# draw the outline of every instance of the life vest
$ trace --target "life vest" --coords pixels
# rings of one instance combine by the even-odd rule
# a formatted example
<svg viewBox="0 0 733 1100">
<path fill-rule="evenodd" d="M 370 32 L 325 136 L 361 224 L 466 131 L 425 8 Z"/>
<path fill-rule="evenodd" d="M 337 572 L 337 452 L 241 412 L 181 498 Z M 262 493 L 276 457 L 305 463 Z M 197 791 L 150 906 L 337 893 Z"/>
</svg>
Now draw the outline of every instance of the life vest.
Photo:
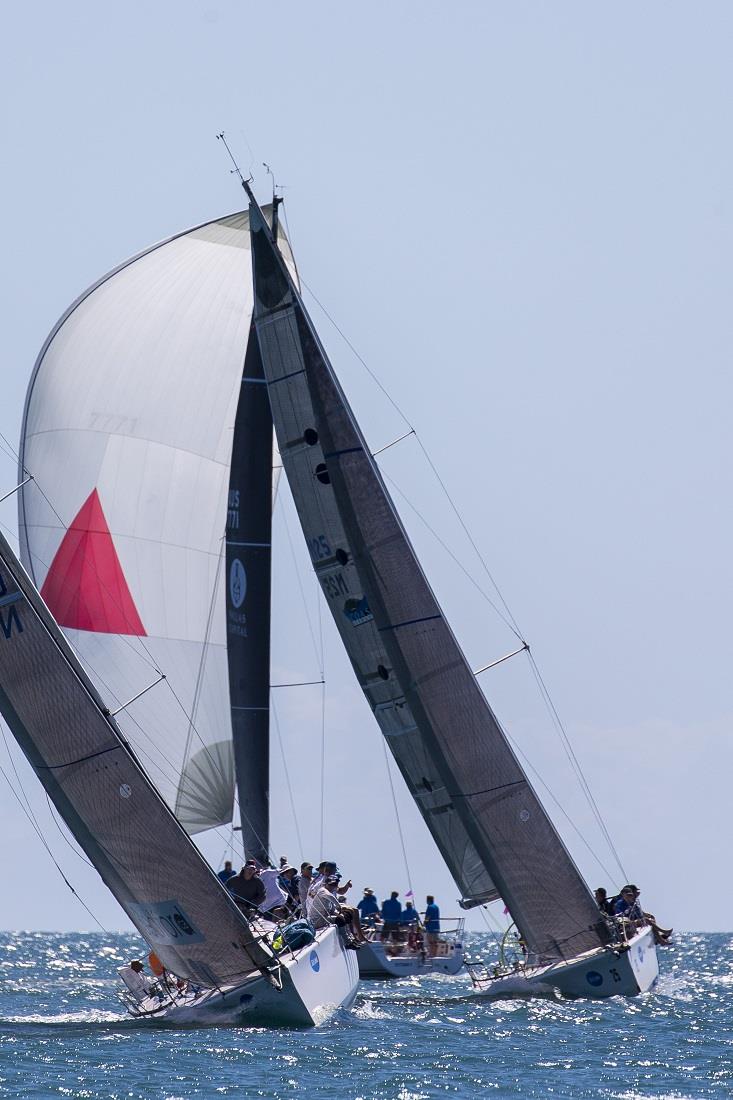
<svg viewBox="0 0 733 1100">
<path fill-rule="evenodd" d="M 157 977 L 162 977 L 165 973 L 165 969 L 157 955 L 153 952 L 150 952 L 148 956 L 148 963 L 153 974 Z"/>
</svg>

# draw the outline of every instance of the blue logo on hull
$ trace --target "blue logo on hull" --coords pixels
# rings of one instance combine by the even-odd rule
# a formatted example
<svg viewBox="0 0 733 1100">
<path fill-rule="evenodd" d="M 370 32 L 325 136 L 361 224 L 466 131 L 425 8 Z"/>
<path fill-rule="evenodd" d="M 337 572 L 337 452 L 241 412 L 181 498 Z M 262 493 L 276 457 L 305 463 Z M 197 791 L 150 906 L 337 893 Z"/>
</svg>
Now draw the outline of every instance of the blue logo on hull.
<svg viewBox="0 0 733 1100">
<path fill-rule="evenodd" d="M 586 979 L 589 984 L 594 987 L 598 987 L 603 984 L 603 976 L 599 972 L 595 971 L 589 971 L 586 975 Z"/>
<path fill-rule="evenodd" d="M 309 959 L 311 967 L 314 972 L 318 972 L 320 968 L 320 961 L 317 952 L 313 949 L 310 954 Z"/>
</svg>

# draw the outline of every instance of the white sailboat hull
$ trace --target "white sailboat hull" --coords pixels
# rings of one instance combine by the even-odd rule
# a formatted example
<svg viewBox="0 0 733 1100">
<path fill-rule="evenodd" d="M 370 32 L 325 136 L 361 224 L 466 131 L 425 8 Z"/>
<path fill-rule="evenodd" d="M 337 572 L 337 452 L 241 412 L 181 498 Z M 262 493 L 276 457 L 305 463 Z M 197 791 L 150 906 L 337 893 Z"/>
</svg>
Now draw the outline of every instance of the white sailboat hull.
<svg viewBox="0 0 733 1100">
<path fill-rule="evenodd" d="M 359 976 L 356 952 L 344 948 L 338 928 L 332 927 L 319 932 L 315 942 L 292 954 L 288 952 L 280 958 L 281 965 L 273 981 L 259 974 L 238 985 L 186 994 L 163 1004 L 153 995 L 131 1009 L 133 1015 L 156 1018 L 183 1026 L 195 1024 L 203 1026 L 225 1023 L 258 1026 L 316 1026 L 325 1022 L 340 1008 L 348 1008 L 355 999 Z"/>
<path fill-rule="evenodd" d="M 463 948 L 460 943 L 450 944 L 448 954 L 429 956 L 422 952 L 413 951 L 398 955 L 388 954 L 382 941 L 376 940 L 363 945 L 358 953 L 358 964 L 360 977 L 367 979 L 379 979 L 410 976 L 430 973 L 456 975 L 464 966 Z"/>
<path fill-rule="evenodd" d="M 647 991 L 654 985 L 659 973 L 658 962 L 652 929 L 647 927 L 642 929 L 620 949 L 603 948 L 583 955 L 571 960 L 543 967 L 529 968 L 491 978 L 474 978 L 474 986 L 479 992 L 493 998 L 546 996 L 558 993 L 571 998 L 588 997 L 600 999 L 618 995 L 633 996 Z"/>
</svg>

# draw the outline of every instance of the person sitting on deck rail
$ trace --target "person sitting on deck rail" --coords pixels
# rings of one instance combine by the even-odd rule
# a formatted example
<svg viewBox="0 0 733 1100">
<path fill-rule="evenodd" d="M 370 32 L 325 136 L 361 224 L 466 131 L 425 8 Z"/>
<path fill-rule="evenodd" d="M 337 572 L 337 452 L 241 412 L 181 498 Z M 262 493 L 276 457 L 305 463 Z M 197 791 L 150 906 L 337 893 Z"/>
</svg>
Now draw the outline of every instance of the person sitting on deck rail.
<svg viewBox="0 0 733 1100">
<path fill-rule="evenodd" d="M 639 902 L 640 892 L 639 888 L 633 884 L 629 884 L 629 889 L 633 891 L 637 906 L 642 913 L 643 917 L 651 927 L 653 932 L 655 944 L 665 946 L 669 944 L 673 929 L 674 928 L 664 929 L 659 926 L 654 915 L 643 911 Z"/>
<path fill-rule="evenodd" d="M 358 908 L 350 905 L 346 904 L 345 895 L 352 886 L 352 882 L 350 878 L 346 883 L 341 882 L 341 877 L 337 872 L 335 876 L 330 876 L 331 880 L 336 879 L 335 886 L 332 880 L 329 884 L 329 889 L 332 889 L 338 898 L 341 907 L 341 911 L 345 916 L 358 943 L 362 943 L 366 942 L 362 927 Z"/>
<path fill-rule="evenodd" d="M 349 906 L 342 905 L 336 893 L 338 886 L 338 876 L 332 875 L 324 877 L 316 889 L 309 892 L 307 914 L 308 918 L 316 929 L 327 927 L 331 923 L 342 927 L 348 924 L 351 935 L 351 941 L 346 946 L 354 946 L 359 945 L 365 941 L 360 925 L 357 911 Z"/>
<path fill-rule="evenodd" d="M 614 906 L 614 915 L 622 919 L 635 925 L 639 922 L 643 922 L 643 915 L 640 907 L 637 903 L 633 887 L 630 885 L 625 885 L 622 889 L 619 897 Z"/>
<path fill-rule="evenodd" d="M 225 885 L 242 911 L 247 915 L 252 915 L 254 911 L 258 909 L 265 900 L 266 892 L 265 884 L 260 879 L 254 861 L 247 861 L 238 874 L 228 879 Z"/>
<path fill-rule="evenodd" d="M 614 904 L 607 898 L 607 892 L 605 888 L 600 887 L 595 890 L 595 900 L 598 907 L 605 915 L 613 916 L 614 912 Z"/>
</svg>

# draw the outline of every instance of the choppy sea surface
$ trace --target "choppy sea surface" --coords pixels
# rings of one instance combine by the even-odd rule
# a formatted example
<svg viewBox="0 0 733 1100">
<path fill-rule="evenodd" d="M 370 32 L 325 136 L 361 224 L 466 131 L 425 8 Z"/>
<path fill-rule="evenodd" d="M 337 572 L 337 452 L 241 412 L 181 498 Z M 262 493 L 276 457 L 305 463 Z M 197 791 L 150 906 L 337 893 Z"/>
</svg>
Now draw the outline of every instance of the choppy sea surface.
<svg viewBox="0 0 733 1100">
<path fill-rule="evenodd" d="M 355 1006 L 321 1028 L 309 1030 L 268 1030 L 240 1027 L 180 1028 L 128 1019 L 116 999 L 116 968 L 143 950 L 136 936 L 95 934 L 0 933 L 0 1097 L 137 1098 L 168 1100 L 198 1097 L 306 1097 L 400 1100 L 445 1097 L 607 1098 L 611 1100 L 697 1100 L 733 1097 L 733 934 L 689 934 L 661 954 L 662 975 L 655 991 L 632 1000 L 491 1002 L 472 992 L 467 976 L 362 983 Z M 475 936 L 473 953 L 491 953 L 487 937 Z"/>
</svg>

